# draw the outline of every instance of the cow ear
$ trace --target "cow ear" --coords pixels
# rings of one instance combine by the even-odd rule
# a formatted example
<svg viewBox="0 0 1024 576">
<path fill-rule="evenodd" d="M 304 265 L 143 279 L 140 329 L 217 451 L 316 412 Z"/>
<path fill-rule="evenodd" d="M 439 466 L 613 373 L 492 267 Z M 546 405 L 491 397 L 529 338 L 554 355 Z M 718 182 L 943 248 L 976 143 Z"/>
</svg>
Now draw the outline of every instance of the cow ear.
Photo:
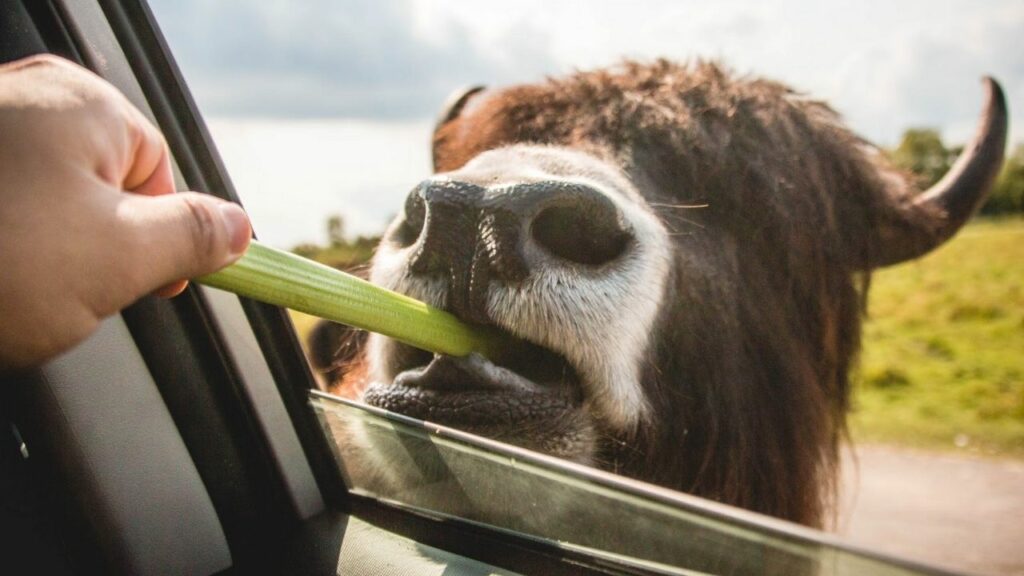
<svg viewBox="0 0 1024 576">
<path fill-rule="evenodd" d="M 468 102 L 476 95 L 484 90 L 486 86 L 472 86 L 468 87 L 464 87 L 455 91 L 446 99 L 438 116 L 434 128 L 434 137 L 435 146 L 433 152 L 433 156 L 435 171 L 437 168 L 437 158 L 436 139 L 437 131 L 445 125 L 458 117 L 461 112 Z"/>
</svg>

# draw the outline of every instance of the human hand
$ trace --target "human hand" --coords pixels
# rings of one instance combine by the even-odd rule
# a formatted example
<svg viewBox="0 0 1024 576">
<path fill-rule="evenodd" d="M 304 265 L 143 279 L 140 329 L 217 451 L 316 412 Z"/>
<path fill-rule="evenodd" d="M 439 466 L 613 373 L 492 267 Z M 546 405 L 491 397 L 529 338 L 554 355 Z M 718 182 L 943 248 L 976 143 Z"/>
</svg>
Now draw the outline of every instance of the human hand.
<svg viewBox="0 0 1024 576">
<path fill-rule="evenodd" d="M 167 146 L 158 130 L 115 88 L 91 72 L 54 56 L 36 56 L 0 66 L 0 371 L 34 366 L 86 338 L 104 318 L 151 292 L 170 297 L 184 290 L 185 279 L 213 272 L 235 261 L 247 247 L 251 234 L 249 219 L 240 207 L 207 195 L 188 192 L 175 194 Z"/>
</svg>

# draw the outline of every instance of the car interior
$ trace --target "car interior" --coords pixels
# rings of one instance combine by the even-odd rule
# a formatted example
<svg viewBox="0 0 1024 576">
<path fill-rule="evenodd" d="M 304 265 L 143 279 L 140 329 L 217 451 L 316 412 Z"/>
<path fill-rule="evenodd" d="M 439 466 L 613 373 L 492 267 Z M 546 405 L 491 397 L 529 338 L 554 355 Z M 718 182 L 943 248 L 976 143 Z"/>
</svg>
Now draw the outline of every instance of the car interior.
<svg viewBox="0 0 1024 576">
<path fill-rule="evenodd" d="M 338 398 L 319 391 L 285 310 L 193 283 L 182 295 L 169 300 L 147 297 L 107 321 L 85 343 L 30 373 L 6 376 L 0 388 L 0 503 L 0 572 L 7 574 L 444 574 L 939 574 L 943 571 L 845 544 L 833 536 L 609 474 Z M 146 0 L 0 0 L 0 63 L 47 51 L 86 66 L 116 86 L 162 130 L 170 146 L 178 189 L 201 190 L 245 205 L 244 193 L 236 192 Z M 382 493 L 346 471 L 344 452 L 334 438 L 338 426 L 357 421 L 396 457 L 393 465 L 423 479 L 414 489 Z"/>
</svg>

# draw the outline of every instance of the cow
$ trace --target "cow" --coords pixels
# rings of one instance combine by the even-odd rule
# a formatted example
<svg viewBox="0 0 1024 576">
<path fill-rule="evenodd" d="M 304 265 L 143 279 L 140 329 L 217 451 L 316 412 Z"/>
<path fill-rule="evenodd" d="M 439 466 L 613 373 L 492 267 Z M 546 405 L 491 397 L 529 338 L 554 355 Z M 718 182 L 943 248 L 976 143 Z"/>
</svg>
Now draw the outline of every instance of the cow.
<svg viewBox="0 0 1024 576">
<path fill-rule="evenodd" d="M 832 502 L 867 291 L 872 270 L 922 256 L 951 237 L 981 205 L 1001 166 L 1007 130 L 1006 102 L 997 82 L 986 77 L 987 101 L 977 133 L 949 173 L 931 189 L 920 192 L 911 176 L 893 167 L 879 150 L 847 129 L 832 108 L 774 81 L 735 74 L 716 62 L 632 62 L 528 85 L 463 91 L 447 103 L 433 132 L 433 175 L 414 187 L 376 251 L 369 274 L 371 281 L 449 311 L 468 323 L 492 327 L 508 337 L 507 351 L 492 358 L 431 355 L 384 337 L 324 327 L 314 332 L 315 363 L 330 376 L 332 389 L 372 405 L 812 527 L 824 525 Z"/>
</svg>

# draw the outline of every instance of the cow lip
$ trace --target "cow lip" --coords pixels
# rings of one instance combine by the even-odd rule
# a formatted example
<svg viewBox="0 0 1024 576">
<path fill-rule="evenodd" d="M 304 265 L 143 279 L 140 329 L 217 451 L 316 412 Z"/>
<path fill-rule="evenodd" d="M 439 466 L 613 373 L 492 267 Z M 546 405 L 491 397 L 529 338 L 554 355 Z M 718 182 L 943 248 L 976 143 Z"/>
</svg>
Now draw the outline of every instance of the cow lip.
<svg viewBox="0 0 1024 576">
<path fill-rule="evenodd" d="M 364 392 L 363 400 L 369 404 L 420 419 L 474 429 L 541 419 L 556 418 L 582 407 L 582 389 L 576 369 L 559 353 L 506 334 L 506 345 L 493 360 L 477 354 L 459 358 L 440 354 L 433 355 L 396 343 L 392 353 L 398 372 L 390 383 L 379 382 L 371 384 Z"/>
<path fill-rule="evenodd" d="M 428 388 L 435 391 L 460 392 L 471 390 L 502 392 L 536 392 L 541 390 L 541 386 L 533 381 L 506 367 L 499 366 L 481 355 L 475 353 L 462 358 L 436 354 L 427 365 L 403 371 L 395 377 L 393 384 L 397 386 Z"/>
</svg>

